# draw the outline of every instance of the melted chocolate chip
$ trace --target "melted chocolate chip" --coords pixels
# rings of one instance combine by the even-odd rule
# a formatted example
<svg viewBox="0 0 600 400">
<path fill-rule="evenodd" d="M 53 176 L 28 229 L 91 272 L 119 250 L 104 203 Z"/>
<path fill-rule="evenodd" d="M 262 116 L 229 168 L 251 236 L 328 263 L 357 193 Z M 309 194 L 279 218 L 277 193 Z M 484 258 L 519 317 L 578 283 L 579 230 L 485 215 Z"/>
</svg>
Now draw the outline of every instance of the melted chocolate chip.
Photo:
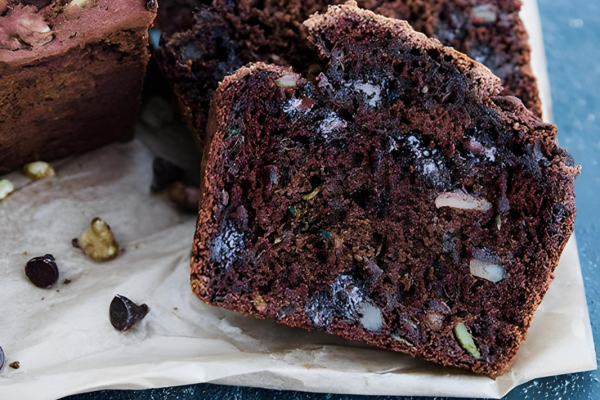
<svg viewBox="0 0 600 400">
<path fill-rule="evenodd" d="M 48 254 L 42 257 L 37 257 L 28 261 L 25 267 L 25 274 L 33 284 L 40 288 L 48 288 L 54 285 L 57 281 L 59 277 L 59 271 L 53 255 Z"/>
<path fill-rule="evenodd" d="M 32 5 L 36 7 L 39 10 L 43 8 L 48 6 L 52 1 L 50 0 L 21 0 L 20 3 L 24 6 L 28 5 Z"/>
<path fill-rule="evenodd" d="M 110 305 L 109 311 L 110 321 L 114 328 L 123 332 L 128 330 L 139 321 L 143 319 L 147 314 L 149 310 L 148 306 L 145 303 L 139 306 L 126 297 L 120 295 L 116 295 Z"/>
<path fill-rule="evenodd" d="M 157 5 L 157 1 L 155 0 L 148 0 L 146 3 L 146 8 L 150 11 L 152 11 L 156 9 Z"/>
</svg>

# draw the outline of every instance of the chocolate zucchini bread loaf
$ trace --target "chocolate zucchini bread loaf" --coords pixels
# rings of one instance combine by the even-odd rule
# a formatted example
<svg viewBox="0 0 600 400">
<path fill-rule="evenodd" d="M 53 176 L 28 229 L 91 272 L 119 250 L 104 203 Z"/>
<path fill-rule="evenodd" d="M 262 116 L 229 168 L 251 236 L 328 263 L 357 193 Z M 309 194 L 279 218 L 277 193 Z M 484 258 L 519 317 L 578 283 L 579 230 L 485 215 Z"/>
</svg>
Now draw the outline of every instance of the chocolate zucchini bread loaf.
<svg viewBox="0 0 600 400">
<path fill-rule="evenodd" d="M 160 66 L 172 87 L 189 127 L 203 138 L 209 105 L 214 91 L 223 78 L 247 63 L 260 61 L 293 67 L 298 71 L 309 70 L 316 58 L 314 46 L 305 40 L 307 33 L 303 22 L 316 11 L 324 12 L 329 4 L 343 3 L 343 0 L 270 0 L 259 2 L 211 0 L 166 0 L 161 3 L 157 19 L 158 28 L 163 32 L 161 44 L 155 55 Z M 536 82 L 529 65 L 530 53 L 526 32 L 519 15 L 521 2 L 517 0 L 359 0 L 358 5 L 389 17 L 406 20 L 417 30 L 439 39 L 444 45 L 451 46 L 488 66 L 505 83 L 505 94 L 516 94 L 535 115 L 542 115 Z"/>
<path fill-rule="evenodd" d="M 561 252 L 573 230 L 575 214 L 574 180 L 579 171 L 569 154 L 555 145 L 556 127 L 540 121 L 516 97 L 502 95 L 501 81 L 477 62 L 411 29 L 407 23 L 382 17 L 348 4 L 310 18 L 305 24 L 321 58 L 308 74 L 300 75 L 290 68 L 259 63 L 244 67 L 220 83 L 211 107 L 205 150 L 200 210 L 191 263 L 191 285 L 196 295 L 205 302 L 296 327 L 315 329 L 493 377 L 506 372 L 554 275 Z"/>
<path fill-rule="evenodd" d="M 148 29 L 155 17 L 157 5 L 155 0 L 73 0 L 69 2 L 61 0 L 48 0 L 34 1 L 0 0 L 0 155 L 0 173 L 10 171 L 26 163 L 42 159 L 47 161 L 94 148 L 112 141 L 130 137 L 133 133 L 146 65 L 148 61 Z"/>
</svg>

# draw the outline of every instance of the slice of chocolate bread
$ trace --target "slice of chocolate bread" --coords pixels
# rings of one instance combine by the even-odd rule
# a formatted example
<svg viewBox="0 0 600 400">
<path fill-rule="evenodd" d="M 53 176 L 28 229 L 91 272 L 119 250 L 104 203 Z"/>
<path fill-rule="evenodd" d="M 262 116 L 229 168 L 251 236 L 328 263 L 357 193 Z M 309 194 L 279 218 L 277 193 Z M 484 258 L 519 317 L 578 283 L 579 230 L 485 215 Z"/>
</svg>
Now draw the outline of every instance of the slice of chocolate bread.
<svg viewBox="0 0 600 400">
<path fill-rule="evenodd" d="M 112 141 L 131 137 L 134 129 L 146 65 L 148 61 L 148 29 L 155 17 L 157 4 L 155 0 L 52 0 L 32 1 L 0 0 L 0 174 L 37 160 L 48 161 L 100 146 Z"/>
<path fill-rule="evenodd" d="M 208 125 L 209 139 L 205 152 L 200 210 L 191 263 L 191 286 L 198 297 L 208 303 L 292 326 L 323 331 L 494 377 L 506 372 L 551 281 L 560 256 L 573 228 L 575 215 L 574 180 L 579 171 L 569 154 L 555 145 L 556 127 L 539 121 L 516 97 L 502 96 L 500 81 L 479 63 L 412 30 L 407 23 L 378 16 L 349 4 L 312 17 L 305 23 L 322 59 L 312 74 L 300 75 L 289 68 L 259 63 L 242 68 L 221 83 L 213 101 Z"/>
<path fill-rule="evenodd" d="M 303 23 L 313 12 L 324 12 L 329 4 L 342 3 L 342 0 L 291 0 L 283 2 L 276 0 L 249 3 L 245 1 L 179 0 L 166 0 L 161 3 L 157 19 L 158 27 L 163 33 L 162 43 L 154 55 L 172 87 L 189 127 L 203 138 L 210 101 L 219 81 L 246 63 L 260 61 L 293 67 L 298 71 L 308 70 L 316 59 L 314 47 L 306 41 L 307 31 Z M 527 34 L 519 16 L 521 2 L 517 0 L 359 0 L 358 5 L 393 18 L 407 20 L 417 30 L 439 39 L 444 45 L 451 46 L 488 66 L 505 83 L 505 94 L 516 94 L 537 116 L 542 115 L 536 82 L 529 65 L 530 49 L 527 43 Z"/>
</svg>

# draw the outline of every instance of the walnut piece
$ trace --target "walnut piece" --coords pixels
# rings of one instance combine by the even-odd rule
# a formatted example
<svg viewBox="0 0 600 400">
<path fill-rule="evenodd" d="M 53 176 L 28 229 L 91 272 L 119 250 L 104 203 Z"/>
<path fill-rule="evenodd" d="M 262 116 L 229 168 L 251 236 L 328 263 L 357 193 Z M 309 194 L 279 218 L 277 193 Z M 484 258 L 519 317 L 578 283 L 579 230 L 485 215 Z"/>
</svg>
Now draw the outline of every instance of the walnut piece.
<svg viewBox="0 0 600 400">
<path fill-rule="evenodd" d="M 359 312 L 360 317 L 359 320 L 363 327 L 367 330 L 373 332 L 380 332 L 383 326 L 383 320 L 380 309 L 370 302 L 366 301 L 360 305 Z"/>
<path fill-rule="evenodd" d="M 67 7 L 77 6 L 81 8 L 84 8 L 88 2 L 90 0 L 72 0 L 68 5 Z"/>
<path fill-rule="evenodd" d="M 78 238 L 78 245 L 87 256 L 95 260 L 102 261 L 107 261 L 115 258 L 118 253 L 118 246 L 115 240 L 109 225 L 99 218 L 94 218 L 91 223 L 90 227 Z"/>
<path fill-rule="evenodd" d="M 470 270 L 471 274 L 475 276 L 489 281 L 495 283 L 499 282 L 505 278 L 505 271 L 504 267 L 498 264 L 485 261 L 474 258 L 470 261 Z"/>
<path fill-rule="evenodd" d="M 52 167 L 48 163 L 41 161 L 37 161 L 25 165 L 23 168 L 23 173 L 32 179 L 36 180 L 51 176 L 53 176 L 55 173 Z"/>
<path fill-rule="evenodd" d="M 442 331 L 445 318 L 444 318 L 443 314 L 435 312 L 430 312 L 426 314 L 426 317 L 425 322 L 428 328 L 435 332 L 437 332 Z"/>
<path fill-rule="evenodd" d="M 465 210 L 483 211 L 484 212 L 489 210 L 492 208 L 492 204 L 484 198 L 477 198 L 461 190 L 457 190 L 452 192 L 446 192 L 439 195 L 435 200 L 435 204 L 437 208 L 447 207 Z"/>
<path fill-rule="evenodd" d="M 14 186 L 12 182 L 10 180 L 6 179 L 2 179 L 1 181 L 0 179 L 0 201 L 4 200 L 7 197 L 14 191 Z"/>
<path fill-rule="evenodd" d="M 498 16 L 498 9 L 496 5 L 490 4 L 483 4 L 472 7 L 471 11 L 473 22 L 478 23 L 492 23 L 496 21 Z"/>
<path fill-rule="evenodd" d="M 52 41 L 54 37 L 51 27 L 45 21 L 44 17 L 40 14 L 35 6 L 31 5 L 24 6 L 21 4 L 17 4 L 8 12 L 6 16 L 0 17 L 0 49 L 12 50 L 13 51 L 38 47 L 45 45 Z"/>
<path fill-rule="evenodd" d="M 296 78 L 294 75 L 285 75 L 275 80 L 275 83 L 278 87 L 283 88 L 295 88 L 297 87 L 297 83 Z"/>
</svg>

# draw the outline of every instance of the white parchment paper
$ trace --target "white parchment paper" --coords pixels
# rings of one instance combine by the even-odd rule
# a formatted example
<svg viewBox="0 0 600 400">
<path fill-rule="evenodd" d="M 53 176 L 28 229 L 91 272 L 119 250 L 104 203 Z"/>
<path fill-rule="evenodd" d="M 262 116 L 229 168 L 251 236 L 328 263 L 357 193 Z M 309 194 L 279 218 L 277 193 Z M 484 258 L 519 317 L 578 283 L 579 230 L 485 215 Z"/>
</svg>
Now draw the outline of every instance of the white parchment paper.
<svg viewBox="0 0 600 400">
<path fill-rule="evenodd" d="M 108 388 L 135 389 L 205 382 L 336 393 L 476 397 L 500 398 L 512 388 L 533 378 L 596 369 L 596 358 L 575 240 L 569 242 L 550 290 L 536 314 L 535 320 L 510 372 L 494 380 L 451 368 L 445 368 L 400 354 L 371 348 L 321 333 L 295 329 L 205 305 L 191 294 L 188 279 L 190 249 L 196 218 L 177 213 L 162 195 L 150 195 L 152 150 L 162 147 L 156 138 L 140 129 L 138 140 L 114 145 L 55 164 L 57 176 L 33 182 L 15 172 L 8 176 L 19 189 L 0 205 L 0 341 L 9 362 L 19 360 L 21 369 L 6 368 L 0 375 L 0 399 L 56 399 L 70 394 Z M 78 236 L 96 215 L 109 222 L 123 250 L 116 260 L 105 263 L 93 262 L 71 245 L 71 239 Z M 108 321 L 108 305 L 117 292 L 150 307 L 149 315 L 129 333 L 116 332 Z M 33 287 L 24 276 L 23 266 L 30 258 L 48 253 L 55 255 L 62 276 L 55 288 L 44 290 Z M 549 91 L 536 4 L 525 0 L 524 15 L 534 46 L 534 70 L 540 80 L 546 115 L 550 115 Z"/>
</svg>

